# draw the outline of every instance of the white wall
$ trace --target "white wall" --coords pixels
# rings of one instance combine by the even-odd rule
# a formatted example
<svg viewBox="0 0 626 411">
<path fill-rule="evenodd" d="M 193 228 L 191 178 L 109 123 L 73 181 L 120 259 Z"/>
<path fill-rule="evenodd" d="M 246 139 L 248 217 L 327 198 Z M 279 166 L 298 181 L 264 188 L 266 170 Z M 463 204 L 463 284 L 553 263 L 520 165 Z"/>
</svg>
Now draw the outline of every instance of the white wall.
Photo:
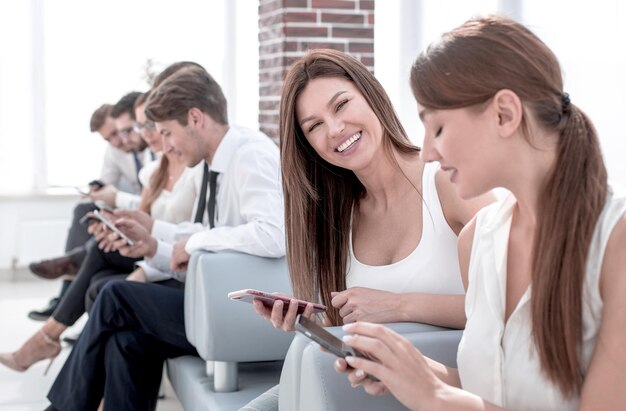
<svg viewBox="0 0 626 411">
<path fill-rule="evenodd" d="M 0 179 L 0 193 L 23 194 L 44 192 L 48 185 L 79 185 L 98 177 L 106 143 L 89 131 L 89 120 L 93 111 L 103 103 L 114 103 L 129 91 L 145 91 L 149 88 L 147 65 L 151 61 L 153 75 L 174 61 L 189 60 L 202 64 L 224 88 L 229 103 L 229 116 L 232 123 L 255 127 L 258 123 L 258 43 L 257 1 L 248 0 L 180 0 L 175 3 L 159 0 L 95 0 L 87 2 L 80 0 L 0 2 L 0 138 L 0 175 L 8 175 L 14 170 L 22 170 L 11 179 Z M 69 152 L 83 154 L 76 157 Z"/>
<path fill-rule="evenodd" d="M 0 270 L 7 270 L 16 267 L 23 267 L 33 260 L 61 255 L 64 250 L 65 240 L 72 214 L 73 207 L 79 199 L 76 194 L 66 194 L 56 195 L 0 196 Z"/>
</svg>

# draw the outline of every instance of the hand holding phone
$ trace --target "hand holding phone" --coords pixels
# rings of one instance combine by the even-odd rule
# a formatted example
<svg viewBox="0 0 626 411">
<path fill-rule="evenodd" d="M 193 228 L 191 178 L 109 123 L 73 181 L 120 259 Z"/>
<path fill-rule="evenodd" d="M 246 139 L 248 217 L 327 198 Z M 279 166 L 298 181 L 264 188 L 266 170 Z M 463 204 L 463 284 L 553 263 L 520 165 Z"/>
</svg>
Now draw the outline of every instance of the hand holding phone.
<svg viewBox="0 0 626 411">
<path fill-rule="evenodd" d="M 338 357 L 343 358 L 347 356 L 364 356 L 354 349 L 346 344 L 340 339 L 330 333 L 313 321 L 303 316 L 299 316 L 296 323 L 296 331 L 304 335 L 317 343 Z"/>
<path fill-rule="evenodd" d="M 281 301 L 284 303 L 283 308 L 283 313 L 287 312 L 292 298 L 280 295 L 265 292 L 253 289 L 243 289 L 245 290 L 234 291 L 227 294 L 229 299 L 251 303 L 256 299 L 261 301 L 267 308 L 272 309 L 275 301 Z M 297 300 L 298 306 L 297 314 L 302 314 L 309 302 L 301 300 Z M 322 312 L 326 311 L 327 307 L 321 304 L 312 303 L 314 307 L 314 312 Z"/>
<path fill-rule="evenodd" d="M 124 233 L 118 228 L 117 228 L 113 222 L 106 217 L 98 210 L 94 210 L 93 215 L 95 216 L 110 229 L 115 232 L 122 238 L 131 246 L 132 246 L 136 243 L 131 239 Z"/>
<path fill-rule="evenodd" d="M 98 180 L 93 180 L 86 185 L 88 186 L 74 186 L 74 187 L 78 192 L 80 194 L 83 196 L 88 196 L 93 192 L 100 190 L 105 185 L 102 181 Z"/>
<path fill-rule="evenodd" d="M 88 183 L 88 185 L 91 189 L 92 191 L 96 191 L 102 188 L 105 184 L 100 180 L 92 180 L 92 181 Z"/>
<path fill-rule="evenodd" d="M 79 221 L 79 223 L 88 226 L 93 222 L 100 222 L 101 220 L 94 215 L 93 212 L 87 212 Z"/>
<path fill-rule="evenodd" d="M 368 356 L 349 346 L 340 339 L 330 333 L 313 321 L 301 315 L 299 315 L 296 324 L 296 331 L 302 334 L 308 338 L 316 342 L 325 349 L 340 358 L 344 358 L 348 356 L 358 357 L 370 359 Z M 373 381 L 378 381 L 375 376 L 368 375 L 367 378 Z"/>
</svg>

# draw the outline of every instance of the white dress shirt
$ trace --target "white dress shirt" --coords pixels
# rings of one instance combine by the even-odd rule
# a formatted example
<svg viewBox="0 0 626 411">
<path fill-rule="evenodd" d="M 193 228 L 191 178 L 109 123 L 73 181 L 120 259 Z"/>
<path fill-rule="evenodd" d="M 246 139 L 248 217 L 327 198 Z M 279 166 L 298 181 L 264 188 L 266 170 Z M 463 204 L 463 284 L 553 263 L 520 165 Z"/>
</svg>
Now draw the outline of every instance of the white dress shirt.
<svg viewBox="0 0 626 411">
<path fill-rule="evenodd" d="M 150 216 L 156 220 L 161 220 L 176 224 L 189 221 L 191 217 L 197 195 L 195 180 L 195 170 L 191 168 L 185 168 L 172 187 L 171 191 L 164 188 L 159 195 L 150 206 Z M 160 165 L 160 159 L 151 162 L 144 166 L 140 172 L 140 181 L 144 187 L 148 187 L 153 174 L 157 171 Z"/>
<path fill-rule="evenodd" d="M 184 281 L 185 273 L 170 273 L 170 261 L 174 243 L 188 237 L 185 249 L 189 254 L 197 250 L 216 251 L 231 250 L 266 257 L 282 257 L 285 253 L 284 220 L 284 209 L 280 175 L 280 164 L 278 147 L 263 133 L 245 128 L 230 127 L 216 150 L 210 169 L 218 172 L 215 220 L 215 227 L 211 229 L 205 226 L 208 221 L 208 213 L 204 212 L 203 224 L 187 222 L 176 225 L 160 221 L 154 221 L 152 234 L 158 241 L 157 253 L 152 258 L 146 259 L 149 265 L 160 270 L 166 277 L 148 280 L 155 281 L 167 278 L 174 278 Z M 196 169 L 195 177 L 197 192 L 201 191 L 203 168 L 202 162 Z M 207 202 L 210 194 L 207 189 Z"/>
<path fill-rule="evenodd" d="M 183 172 L 174 185 L 171 191 L 163 189 L 160 194 L 150 206 L 150 215 L 155 219 L 177 224 L 191 219 L 193 215 L 192 213 L 197 195 L 195 177 L 196 170 L 191 168 L 186 168 Z M 140 173 L 140 179 L 144 187 L 149 185 L 151 177 L 158 168 L 160 164 L 160 159 L 144 165 Z M 162 274 L 160 270 L 149 266 L 146 261 L 139 261 L 136 265 L 143 269 L 150 281 L 158 281 L 161 279 L 168 278 L 171 276 Z"/>
<path fill-rule="evenodd" d="M 458 350 L 457 361 L 462 388 L 499 406 L 515 410 L 577 410 L 580 398 L 566 398 L 552 381 L 548 379 L 542 371 L 538 353 L 532 337 L 532 325 L 530 299 L 533 286 L 529 286 L 506 322 L 504 318 L 506 304 L 507 252 L 512 213 L 517 200 L 511 195 L 503 201 L 487 206 L 478 212 L 468 274 L 468 286 L 465 302 L 467 322 Z M 583 286 L 582 314 L 583 338 L 580 355 L 583 374 L 586 374 L 595 348 L 602 317 L 603 303 L 599 287 L 602 262 L 608 239 L 616 224 L 626 212 L 626 192 L 614 186 L 609 191 L 606 203 L 596 225 L 590 247 Z"/>
<path fill-rule="evenodd" d="M 105 152 L 100 180 L 107 184 L 111 184 L 119 190 L 116 196 L 115 202 L 115 206 L 119 208 L 130 209 L 134 209 L 138 207 L 140 200 L 141 187 L 137 175 L 136 165 L 132 153 L 123 151 L 112 146 L 108 145 Z M 148 147 L 139 153 L 140 162 L 145 165 L 152 160 L 152 155 Z"/>
<path fill-rule="evenodd" d="M 138 194 L 140 190 L 135 163 L 132 154 L 125 152 L 110 145 L 108 145 L 105 152 L 100 179 L 105 183 L 113 185 L 119 189 L 122 184 L 126 185 L 131 193 Z"/>
</svg>

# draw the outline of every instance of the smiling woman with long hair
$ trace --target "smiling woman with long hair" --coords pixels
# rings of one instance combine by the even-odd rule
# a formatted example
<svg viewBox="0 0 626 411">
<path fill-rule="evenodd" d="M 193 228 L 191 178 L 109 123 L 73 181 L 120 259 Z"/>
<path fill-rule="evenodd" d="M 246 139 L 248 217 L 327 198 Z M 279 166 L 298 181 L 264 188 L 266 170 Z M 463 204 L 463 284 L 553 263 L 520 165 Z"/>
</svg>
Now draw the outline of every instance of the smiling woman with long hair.
<svg viewBox="0 0 626 411">
<path fill-rule="evenodd" d="M 319 301 L 328 307 L 324 320 L 325 325 L 338 325 L 355 321 L 390 322 L 419 322 L 461 329 L 465 323 L 463 308 L 464 297 L 457 256 L 457 234 L 480 208 L 494 199 L 490 194 L 470 200 L 461 200 L 456 194 L 451 183 L 436 164 L 426 164 L 419 158 L 420 149 L 410 142 L 383 87 L 361 62 L 342 52 L 321 49 L 311 51 L 291 67 L 284 81 L 280 112 L 280 138 L 287 246 L 287 259 L 295 296 L 311 302 Z M 297 306 L 293 303 L 284 316 L 282 302 L 275 303 L 272 310 L 255 301 L 257 312 L 285 331 L 293 331 Z M 272 409 L 272 396 L 268 394 L 268 404 L 259 399 L 246 407 L 252 409 Z M 304 314 L 312 318 L 312 304 Z"/>
</svg>

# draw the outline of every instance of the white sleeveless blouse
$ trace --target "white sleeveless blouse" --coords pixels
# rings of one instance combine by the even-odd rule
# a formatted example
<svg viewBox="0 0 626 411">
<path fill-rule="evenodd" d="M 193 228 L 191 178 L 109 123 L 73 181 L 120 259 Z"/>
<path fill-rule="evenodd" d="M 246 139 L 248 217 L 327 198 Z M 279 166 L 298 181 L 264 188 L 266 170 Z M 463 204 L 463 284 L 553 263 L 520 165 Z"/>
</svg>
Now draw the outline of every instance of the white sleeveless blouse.
<svg viewBox="0 0 626 411">
<path fill-rule="evenodd" d="M 511 195 L 504 200 L 489 206 L 478 212 L 468 275 L 469 284 L 465 301 L 467 320 L 466 327 L 458 349 L 457 362 L 461 383 L 463 388 L 499 406 L 514 410 L 574 410 L 578 408 L 579 398 L 566 399 L 559 390 L 541 371 L 539 359 L 531 336 L 530 287 L 526 291 L 506 323 L 503 322 L 505 305 L 507 253 L 512 211 L 517 200 Z M 600 296 L 599 281 L 601 266 L 607 242 L 615 225 L 626 212 L 626 192 L 621 188 L 609 186 L 609 195 L 594 232 L 586 268 L 586 276 L 583 289 L 583 328 L 582 361 L 583 372 L 586 373 L 595 346 L 600 324 L 603 304 Z"/>
<path fill-rule="evenodd" d="M 463 294 L 464 290 L 460 274 L 457 250 L 457 237 L 445 219 L 435 184 L 435 175 L 439 167 L 438 163 L 427 163 L 424 168 L 422 180 L 422 195 L 423 199 L 422 216 L 423 226 L 421 239 L 416 249 L 403 259 L 392 264 L 380 266 L 372 266 L 361 263 L 354 256 L 351 232 L 349 243 L 349 262 L 346 280 L 347 288 L 359 286 L 399 293 L 417 292 L 439 294 Z"/>
</svg>

